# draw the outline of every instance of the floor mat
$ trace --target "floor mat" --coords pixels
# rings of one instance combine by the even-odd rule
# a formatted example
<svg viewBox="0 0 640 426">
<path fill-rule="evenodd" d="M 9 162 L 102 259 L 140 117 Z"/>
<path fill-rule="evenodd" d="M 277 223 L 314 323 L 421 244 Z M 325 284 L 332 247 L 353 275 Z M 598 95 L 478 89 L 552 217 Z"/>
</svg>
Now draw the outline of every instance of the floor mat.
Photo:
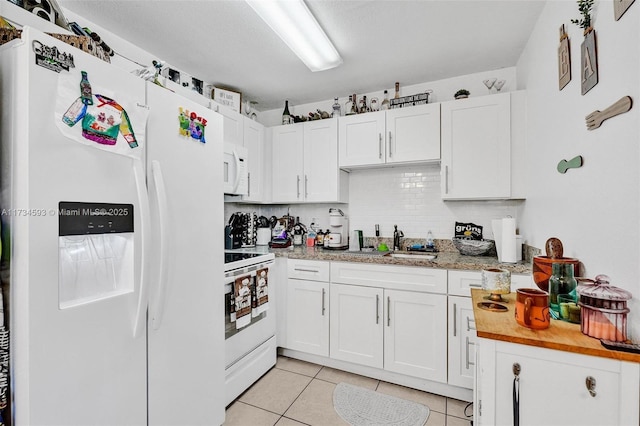
<svg viewBox="0 0 640 426">
<path fill-rule="evenodd" d="M 334 408 L 340 417 L 354 426 L 394 425 L 401 426 L 423 426 L 430 415 L 430 410 L 427 406 L 345 383 L 339 383 L 334 390 L 333 397 Z"/>
</svg>

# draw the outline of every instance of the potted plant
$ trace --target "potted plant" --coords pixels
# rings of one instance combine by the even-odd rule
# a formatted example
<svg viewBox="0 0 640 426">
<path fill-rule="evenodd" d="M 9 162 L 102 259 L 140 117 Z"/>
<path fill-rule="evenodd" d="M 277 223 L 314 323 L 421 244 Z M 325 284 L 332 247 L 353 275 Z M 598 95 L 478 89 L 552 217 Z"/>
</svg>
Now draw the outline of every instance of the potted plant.
<svg viewBox="0 0 640 426">
<path fill-rule="evenodd" d="M 470 92 L 468 90 L 464 89 L 460 89 L 454 94 L 454 98 L 456 99 L 460 99 L 467 98 L 470 94 Z"/>
<path fill-rule="evenodd" d="M 571 22 L 577 25 L 584 30 L 585 35 L 591 31 L 591 11 L 595 0 L 577 0 L 579 11 L 583 18 L 579 19 L 571 19 Z"/>
</svg>

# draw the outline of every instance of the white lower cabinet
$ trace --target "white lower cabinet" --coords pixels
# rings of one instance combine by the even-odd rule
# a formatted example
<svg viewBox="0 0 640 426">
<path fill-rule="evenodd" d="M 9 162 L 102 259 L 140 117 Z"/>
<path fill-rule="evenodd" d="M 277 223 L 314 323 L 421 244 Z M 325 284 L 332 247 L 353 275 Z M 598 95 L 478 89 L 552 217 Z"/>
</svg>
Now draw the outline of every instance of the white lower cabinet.
<svg viewBox="0 0 640 426">
<path fill-rule="evenodd" d="M 383 290 L 378 288 L 336 284 L 331 283 L 330 288 L 331 309 L 330 316 L 330 357 L 332 358 L 383 369 L 383 314 L 382 310 Z"/>
<path fill-rule="evenodd" d="M 457 296 L 448 296 L 448 347 L 449 351 L 448 364 L 448 383 L 453 385 L 471 389 L 473 387 L 476 345 L 477 339 L 472 302 L 470 298 Z"/>
<path fill-rule="evenodd" d="M 475 421 L 481 425 L 512 425 L 517 415 L 520 425 L 631 425 L 638 426 L 639 422 L 638 401 L 640 397 L 639 383 L 640 375 L 640 365 L 635 363 L 485 339 L 479 339 L 477 388 L 474 399 Z M 514 401 L 514 371 L 518 371 L 516 386 L 518 399 Z M 519 409 L 514 411 L 514 405 Z"/>
<path fill-rule="evenodd" d="M 382 369 L 415 377 L 437 381 L 446 382 L 447 372 L 446 330 L 443 326 L 443 322 L 446 317 L 446 296 L 442 295 L 339 284 L 332 284 L 330 289 L 331 297 L 330 357 L 336 359 Z"/>
<path fill-rule="evenodd" d="M 470 294 L 471 288 L 482 288 L 482 272 L 466 270 L 448 270 L 448 351 L 448 383 L 462 388 L 472 389 L 475 371 L 475 356 L 477 340 L 473 310 Z M 511 290 L 514 291 L 519 288 L 532 286 L 533 282 L 530 274 L 511 274 Z"/>
<path fill-rule="evenodd" d="M 446 283 L 446 270 L 390 265 L 376 265 L 360 263 L 331 262 L 331 297 L 330 358 L 351 362 L 413 377 L 447 383 L 447 331 L 446 327 L 447 309 Z"/>
<path fill-rule="evenodd" d="M 407 375 L 440 382 L 447 382 L 447 338 L 445 325 L 447 314 L 446 295 L 392 290 L 385 290 L 384 369 Z"/>
<path fill-rule="evenodd" d="M 287 324 L 286 331 L 286 348 L 322 356 L 329 356 L 329 285 L 327 281 L 329 274 L 329 267 L 328 262 L 317 261 L 291 260 L 287 264 L 288 275 L 287 282 L 286 320 Z"/>
</svg>

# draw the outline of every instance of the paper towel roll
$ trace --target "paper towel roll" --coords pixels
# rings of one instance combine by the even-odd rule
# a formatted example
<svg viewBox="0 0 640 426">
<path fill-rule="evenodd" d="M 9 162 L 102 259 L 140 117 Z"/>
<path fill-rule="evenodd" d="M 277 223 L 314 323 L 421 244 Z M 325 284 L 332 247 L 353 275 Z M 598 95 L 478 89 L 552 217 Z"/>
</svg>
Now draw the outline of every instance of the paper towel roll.
<svg viewBox="0 0 640 426">
<path fill-rule="evenodd" d="M 516 237 L 516 222 L 514 218 L 504 218 L 502 226 L 502 262 L 511 263 L 517 262 Z"/>
<path fill-rule="evenodd" d="M 516 236 L 516 226 L 514 218 L 504 218 L 502 219 L 497 219 L 492 221 L 492 225 L 498 258 L 499 262 L 512 263 L 517 263 Z"/>
</svg>

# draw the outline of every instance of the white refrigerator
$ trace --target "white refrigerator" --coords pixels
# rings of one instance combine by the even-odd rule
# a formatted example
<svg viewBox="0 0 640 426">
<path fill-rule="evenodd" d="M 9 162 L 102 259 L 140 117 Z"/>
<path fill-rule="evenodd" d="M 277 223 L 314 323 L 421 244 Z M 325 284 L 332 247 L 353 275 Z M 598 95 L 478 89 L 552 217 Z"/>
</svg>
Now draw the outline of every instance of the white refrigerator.
<svg viewBox="0 0 640 426">
<path fill-rule="evenodd" d="M 223 250 L 222 119 L 218 114 L 127 73 L 31 28 L 25 28 L 21 38 L 0 47 L 2 113 L 0 118 L 1 144 L 2 282 L 10 331 L 10 406 L 2 413 L 15 424 L 114 425 L 221 424 L 224 420 L 224 296 L 220 278 L 223 274 Z"/>
</svg>

